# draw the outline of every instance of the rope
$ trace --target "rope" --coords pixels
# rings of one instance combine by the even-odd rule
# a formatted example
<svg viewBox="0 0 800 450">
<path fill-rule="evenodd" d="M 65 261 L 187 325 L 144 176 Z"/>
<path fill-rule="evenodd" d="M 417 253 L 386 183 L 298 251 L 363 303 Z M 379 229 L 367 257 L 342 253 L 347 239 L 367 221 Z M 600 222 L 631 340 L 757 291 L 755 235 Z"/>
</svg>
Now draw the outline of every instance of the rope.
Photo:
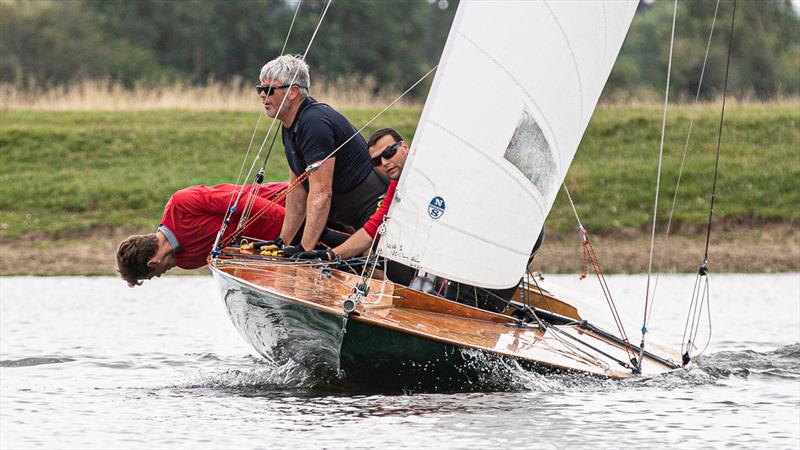
<svg viewBox="0 0 800 450">
<path fill-rule="evenodd" d="M 646 314 L 650 317 L 655 300 L 655 296 L 663 263 L 664 257 L 667 251 L 672 222 L 683 172 L 695 118 L 694 110 L 696 110 L 698 104 L 704 77 L 708 56 L 713 35 L 720 1 L 717 0 L 707 43 L 705 54 L 695 98 L 691 117 L 680 166 L 671 208 L 664 238 L 664 244 L 660 256 L 649 309 Z"/>
<path fill-rule="evenodd" d="M 240 228 L 243 230 L 261 217 L 265 213 L 270 210 L 282 200 L 285 199 L 288 194 L 302 184 L 302 183 L 310 174 L 306 173 L 297 177 L 294 182 L 290 183 L 287 188 L 279 192 L 272 200 L 268 200 L 267 204 L 254 214 L 247 218 L 242 217 L 240 220 Z M 224 239 L 219 239 L 217 242 L 226 245 L 234 239 L 236 233 L 233 233 Z M 215 249 L 218 247 L 215 244 Z"/>
<path fill-rule="evenodd" d="M 567 196 L 571 207 L 578 223 L 580 228 L 582 228 L 583 227 L 582 222 L 579 216 L 576 208 L 572 198 L 568 189 L 565 182 L 562 185 Z"/>
<path fill-rule="evenodd" d="M 630 343 L 619 313 L 614 301 L 609 287 L 604 276 L 602 267 L 599 258 L 592 245 L 588 231 L 582 223 L 572 198 L 565 183 L 562 184 L 578 223 L 578 227 L 582 242 L 584 266 L 583 272 L 580 276 L 580 280 L 586 278 L 588 274 L 590 261 L 610 310 L 616 326 L 624 343 L 625 349 L 630 359 L 634 360 L 635 354 Z"/>
<path fill-rule="evenodd" d="M 538 285 L 538 282 L 535 281 L 533 273 L 528 269 L 526 275 L 528 279 L 527 281 L 528 287 L 530 284 L 530 280 L 534 280 L 534 282 L 539 290 L 540 294 L 550 313 L 556 314 L 552 306 L 549 301 L 548 296 L 544 295 L 541 289 Z M 530 304 L 526 306 L 532 307 L 532 301 L 530 297 L 530 290 L 526 289 L 525 293 L 528 293 L 528 300 Z"/>
<path fill-rule="evenodd" d="M 678 1 L 675 0 L 674 3 L 669 55 L 664 104 L 663 110 L 658 165 L 655 194 L 650 251 L 648 265 L 648 269 L 643 324 L 641 330 L 642 334 L 642 338 L 640 346 L 639 359 L 640 363 L 645 344 L 645 336 L 647 332 L 649 302 L 650 300 L 650 282 L 652 271 L 652 263 L 654 251 L 657 215 L 661 176 L 662 172 L 663 155 L 669 92 L 671 69 L 673 56 L 675 29 Z"/>
</svg>

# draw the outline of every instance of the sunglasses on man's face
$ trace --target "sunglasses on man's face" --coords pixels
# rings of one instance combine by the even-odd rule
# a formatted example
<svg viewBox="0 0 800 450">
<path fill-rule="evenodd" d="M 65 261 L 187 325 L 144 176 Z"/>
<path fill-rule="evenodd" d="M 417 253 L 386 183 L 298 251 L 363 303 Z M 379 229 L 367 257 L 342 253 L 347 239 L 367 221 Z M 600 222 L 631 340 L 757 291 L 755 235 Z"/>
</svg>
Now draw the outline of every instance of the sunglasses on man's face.
<svg viewBox="0 0 800 450">
<path fill-rule="evenodd" d="M 257 85 L 256 88 L 258 95 L 261 95 L 262 92 L 265 92 L 266 96 L 271 96 L 274 92 L 275 90 L 279 89 L 283 89 L 291 87 L 291 85 L 273 86 L 269 86 Z"/>
<path fill-rule="evenodd" d="M 382 165 L 382 159 L 389 159 L 393 157 L 396 153 L 402 141 L 397 141 L 384 149 L 380 154 L 376 156 L 371 159 L 373 167 L 377 167 Z"/>
</svg>

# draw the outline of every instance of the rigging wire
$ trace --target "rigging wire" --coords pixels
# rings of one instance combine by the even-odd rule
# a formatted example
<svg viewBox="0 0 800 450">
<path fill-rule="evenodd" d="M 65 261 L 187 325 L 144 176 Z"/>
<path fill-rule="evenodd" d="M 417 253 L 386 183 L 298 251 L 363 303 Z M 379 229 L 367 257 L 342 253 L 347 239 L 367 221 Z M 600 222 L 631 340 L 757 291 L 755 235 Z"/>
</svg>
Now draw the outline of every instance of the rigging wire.
<svg viewBox="0 0 800 450">
<path fill-rule="evenodd" d="M 284 190 L 270 203 L 250 217 L 241 219 L 239 223 L 245 223 L 242 228 L 250 225 L 253 221 L 258 219 L 263 214 L 274 204 L 286 197 L 286 195 L 298 186 L 309 177 L 312 172 L 322 165 L 325 161 L 333 156 L 339 150 L 368 126 L 376 120 L 390 108 L 399 101 L 426 78 L 437 69 L 438 65 L 436 65 L 408 88 L 388 105 L 375 115 L 324 159 L 309 165 L 305 172 L 297 176 L 293 182 Z M 219 237 L 217 242 L 230 242 L 232 235 L 223 240 Z M 215 250 L 219 244 L 215 244 Z"/>
<path fill-rule="evenodd" d="M 670 45 L 664 103 L 662 119 L 658 166 L 656 181 L 655 198 L 654 203 L 652 229 L 647 279 L 643 322 L 641 330 L 642 336 L 640 347 L 639 358 L 640 364 L 645 345 L 645 336 L 647 332 L 649 302 L 650 300 L 650 284 L 652 269 L 652 263 L 654 251 L 657 215 L 661 176 L 662 172 L 663 155 L 666 123 L 668 104 L 670 80 L 674 46 L 675 27 L 676 21 L 678 0 L 674 0 Z"/>
<path fill-rule="evenodd" d="M 376 268 L 378 264 L 378 260 L 380 255 L 380 248 L 376 252 L 374 249 L 379 235 L 383 235 L 382 231 L 385 231 L 385 226 L 386 218 L 384 215 L 384 223 L 381 224 L 372 239 L 364 266 L 360 275 L 361 283 L 367 283 L 373 276 Z M 368 266 L 370 266 L 370 261 L 372 261 L 370 273 L 367 276 Z M 374 258 L 371 258 L 374 254 Z"/>
<path fill-rule="evenodd" d="M 226 214 L 211 251 L 214 254 L 227 227 L 239 201 L 243 194 L 245 186 L 243 184 L 236 198 L 232 203 Z M 313 43 L 326 14 L 331 4 L 332 0 L 328 0 L 325 5 L 307 46 L 301 58 L 304 61 Z M 249 179 L 256 164 L 260 158 L 264 147 L 276 123 L 278 114 L 273 117 L 270 126 L 247 174 L 244 179 Z M 277 111 L 281 112 L 289 93 L 288 89 L 282 99 Z M 300 69 L 299 65 L 292 78 L 290 85 L 294 83 Z M 246 222 L 244 216 L 239 222 Z"/>
<path fill-rule="evenodd" d="M 715 165 L 710 204 L 706 239 L 703 265 L 706 266 L 708 261 L 708 253 L 712 224 L 713 213 L 716 194 L 716 189 L 720 156 L 721 152 L 721 142 L 726 101 L 730 62 L 731 58 L 735 19 L 736 5 L 736 0 L 734 0 L 731 22 L 728 51 L 723 91 L 720 120 L 719 125 Z"/>
<path fill-rule="evenodd" d="M 720 0 L 717 0 L 707 43 L 704 59 L 693 105 L 694 109 L 691 116 L 681 162 L 678 173 L 676 185 L 665 233 L 663 246 L 659 257 L 659 261 L 650 304 L 647 314 L 650 318 L 655 300 L 655 296 L 662 267 L 664 258 L 667 251 L 672 222 L 676 205 L 683 172 L 693 129 L 693 125 L 695 120 L 695 111 L 698 105 L 710 48 L 717 18 Z"/>
<path fill-rule="evenodd" d="M 267 161 L 268 161 L 275 143 L 279 130 L 277 129 L 274 135 L 261 169 L 254 184 L 253 190 L 251 190 L 248 200 L 242 213 L 242 217 L 249 217 L 261 187 L 261 183 L 266 169 Z M 279 54 L 283 57 L 294 25 L 296 21 L 302 0 L 298 0 L 283 46 Z M 239 175 L 240 177 L 247 159 L 253 139 L 251 137 L 251 142 L 242 164 Z M 240 221 L 239 225 L 233 234 L 239 235 L 244 231 Z M 255 132 L 258 128 L 258 122 L 253 135 L 255 137 Z M 261 112 L 259 115 L 259 121 L 262 116 Z M 233 199 L 233 192 L 230 198 Z M 237 185 L 239 180 L 237 176 Z"/>
<path fill-rule="evenodd" d="M 374 121 L 394 105 L 438 68 L 438 64 L 435 65 L 426 73 L 408 88 L 394 100 L 368 121 L 352 135 L 327 156 L 321 160 L 308 166 L 305 172 L 312 172 L 333 156 L 350 141 Z"/>
<path fill-rule="evenodd" d="M 610 366 L 598 358 L 587 351 L 580 348 L 576 345 L 565 340 L 562 336 L 565 336 L 614 361 L 626 368 L 631 368 L 626 363 L 586 342 L 547 322 L 539 318 L 532 306 L 529 306 L 529 311 L 538 324 L 543 336 L 547 329 L 551 331 L 550 336 L 566 348 L 571 351 L 574 357 L 589 364 L 593 364 L 599 367 L 604 367 L 607 372 L 611 370 Z M 540 297 L 546 298 L 544 292 L 536 279 L 527 270 L 527 273 L 533 281 L 538 291 Z M 528 295 L 530 296 L 531 290 L 528 285 Z M 532 302 L 529 296 L 528 300 Z"/>
<path fill-rule="evenodd" d="M 249 156 L 254 140 L 259 128 L 261 119 L 264 115 L 264 112 L 259 112 L 257 122 L 247 148 L 247 150 L 243 158 L 242 163 L 234 185 L 238 185 L 241 179 L 243 171 Z M 280 55 L 283 56 L 290 36 L 302 2 L 302 0 L 298 0 L 291 23 L 286 36 Z M 230 209 L 232 203 L 235 196 L 235 191 L 232 191 L 226 211 Z"/>
<path fill-rule="evenodd" d="M 292 20 L 283 45 L 281 50 L 280 55 L 283 55 L 287 46 L 288 42 L 290 36 L 298 14 L 302 0 L 298 0 L 297 5 L 294 12 Z"/>
<path fill-rule="evenodd" d="M 258 154 L 253 162 L 248 177 L 255 166 L 255 164 L 260 158 L 261 152 L 265 146 L 271 132 L 277 122 L 279 121 L 277 117 L 280 110 L 281 112 L 290 91 L 286 90 L 275 116 L 271 122 L 267 133 L 259 149 Z M 333 0 L 327 0 L 326 4 L 321 13 L 319 19 L 306 48 L 300 59 L 304 62 L 313 44 L 329 8 Z M 293 85 L 294 84 L 299 73 L 300 67 L 298 66 L 289 85 Z"/>
<path fill-rule="evenodd" d="M 243 224 L 250 215 L 254 206 L 262 185 L 263 179 L 266 169 L 266 165 L 277 138 L 280 129 L 276 129 L 271 143 L 264 161 L 264 163 L 256 176 L 254 184 L 252 182 L 253 187 L 249 194 L 241 217 L 246 220 L 240 220 L 234 233 L 233 234 L 238 240 L 244 230 Z"/>
<path fill-rule="evenodd" d="M 709 331 L 708 340 L 703 351 L 707 348 L 711 338 L 710 295 L 708 277 L 702 274 L 698 271 L 696 277 L 683 334 L 681 342 L 681 353 L 684 366 L 691 360 L 691 350 L 694 346 L 699 328 L 700 317 L 704 304 L 707 304 Z"/>
<path fill-rule="evenodd" d="M 704 303 L 707 311 L 709 331 L 706 346 L 700 351 L 701 355 L 708 347 L 711 337 L 710 295 L 708 285 L 708 254 L 711 234 L 714 204 L 715 202 L 719 163 L 721 152 L 721 141 L 723 132 L 724 114 L 725 109 L 734 31 L 736 7 L 737 2 L 734 0 L 731 21 L 725 74 L 723 86 L 723 92 L 718 135 L 714 172 L 709 210 L 707 229 L 703 262 L 698 270 L 695 287 L 691 301 L 689 315 L 687 319 L 687 324 L 691 321 L 688 334 L 688 339 L 682 346 L 682 354 L 684 365 L 691 360 L 691 351 L 694 347 L 699 329 L 700 317 Z M 705 280 L 702 294 L 698 295 L 697 284 Z M 685 325 L 684 338 L 687 332 Z"/>
</svg>

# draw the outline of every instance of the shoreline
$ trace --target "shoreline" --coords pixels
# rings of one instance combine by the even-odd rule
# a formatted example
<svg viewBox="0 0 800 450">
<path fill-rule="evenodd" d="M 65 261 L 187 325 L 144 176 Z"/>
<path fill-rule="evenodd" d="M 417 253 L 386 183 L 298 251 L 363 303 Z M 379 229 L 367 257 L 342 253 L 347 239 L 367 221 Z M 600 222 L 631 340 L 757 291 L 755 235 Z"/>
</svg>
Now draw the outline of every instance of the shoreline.
<svg viewBox="0 0 800 450">
<path fill-rule="evenodd" d="M 25 275 L 50 276 L 74 276 L 115 275 L 115 252 L 120 241 L 134 232 L 127 233 L 116 230 L 111 233 L 107 230 L 91 233 L 83 238 L 45 242 L 40 239 L 0 240 L 0 276 Z M 709 268 L 711 273 L 759 273 L 800 272 L 800 232 L 790 224 L 771 224 L 755 227 L 726 229 L 714 232 L 709 250 Z M 605 273 L 646 273 L 650 246 L 650 234 L 638 230 L 621 233 L 589 236 Z M 554 231 L 548 233 L 544 246 L 534 260 L 532 269 L 546 273 L 571 273 L 580 274 L 583 270 L 583 251 L 577 233 Z M 659 238 L 653 260 L 653 271 L 664 273 L 695 273 L 703 260 L 705 233 L 694 235 L 676 234 L 670 237 L 668 249 L 658 271 L 661 247 Z M 169 274 L 204 274 L 204 268 L 189 271 L 175 268 Z"/>
</svg>

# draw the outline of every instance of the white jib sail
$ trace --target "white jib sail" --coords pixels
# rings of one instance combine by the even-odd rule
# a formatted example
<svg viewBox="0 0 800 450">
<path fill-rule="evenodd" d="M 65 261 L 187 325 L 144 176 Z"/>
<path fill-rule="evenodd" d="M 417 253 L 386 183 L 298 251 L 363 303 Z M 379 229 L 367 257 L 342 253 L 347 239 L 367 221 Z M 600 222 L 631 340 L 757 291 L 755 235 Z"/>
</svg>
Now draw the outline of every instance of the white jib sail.
<svg viewBox="0 0 800 450">
<path fill-rule="evenodd" d="M 528 258 L 569 167 L 630 26 L 638 0 L 466 1 L 460 3 L 391 208 L 381 252 L 392 260 L 453 280 L 489 288 L 501 288 L 515 285 L 525 272 Z"/>
</svg>

